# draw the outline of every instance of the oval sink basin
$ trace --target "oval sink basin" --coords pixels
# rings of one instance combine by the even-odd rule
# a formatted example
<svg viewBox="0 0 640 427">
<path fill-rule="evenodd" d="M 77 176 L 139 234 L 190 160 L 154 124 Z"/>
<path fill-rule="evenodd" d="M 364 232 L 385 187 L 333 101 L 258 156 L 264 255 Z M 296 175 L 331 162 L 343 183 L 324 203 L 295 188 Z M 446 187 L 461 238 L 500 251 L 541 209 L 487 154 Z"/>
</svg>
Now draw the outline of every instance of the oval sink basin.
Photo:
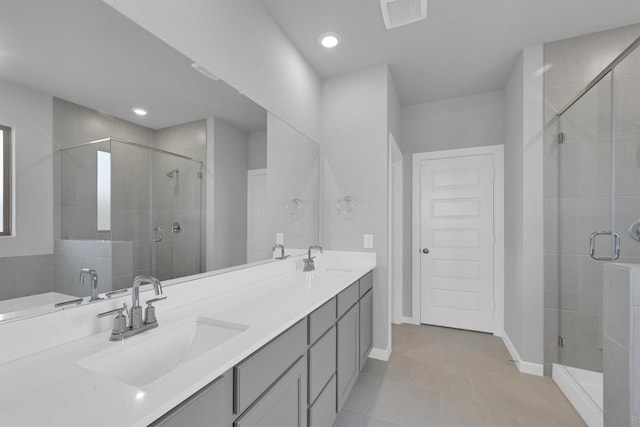
<svg viewBox="0 0 640 427">
<path fill-rule="evenodd" d="M 161 325 L 157 328 L 136 336 L 131 337 L 124 341 L 110 344 L 110 348 L 78 361 L 79 365 L 86 369 L 136 387 L 142 387 L 155 381 L 246 330 L 248 326 L 204 317 L 198 317 L 164 327 Z"/>
</svg>

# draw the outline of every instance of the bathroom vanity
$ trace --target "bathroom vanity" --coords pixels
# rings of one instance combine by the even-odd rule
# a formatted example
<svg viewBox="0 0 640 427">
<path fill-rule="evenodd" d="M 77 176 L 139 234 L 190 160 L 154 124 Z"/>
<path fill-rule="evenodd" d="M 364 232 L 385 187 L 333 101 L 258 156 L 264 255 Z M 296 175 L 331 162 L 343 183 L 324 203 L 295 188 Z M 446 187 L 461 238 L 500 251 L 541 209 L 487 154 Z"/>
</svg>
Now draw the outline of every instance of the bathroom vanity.
<svg viewBox="0 0 640 427">
<path fill-rule="evenodd" d="M 375 254 L 328 252 L 317 257 L 317 270 L 304 273 L 297 258 L 194 280 L 165 288 L 167 299 L 157 305 L 158 328 L 120 342 L 108 342 L 112 319 L 96 319 L 97 312 L 121 306 L 126 296 L 102 304 L 91 304 L 12 323 L 0 324 L 0 339 L 18 348 L 0 356 L 0 380 L 13 386 L 0 390 L 0 425 L 145 425 L 168 426 L 201 425 L 266 426 L 275 425 L 316 426 L 331 425 L 351 390 L 372 348 L 372 303 Z M 141 292 L 141 301 L 153 298 L 150 291 Z"/>
</svg>

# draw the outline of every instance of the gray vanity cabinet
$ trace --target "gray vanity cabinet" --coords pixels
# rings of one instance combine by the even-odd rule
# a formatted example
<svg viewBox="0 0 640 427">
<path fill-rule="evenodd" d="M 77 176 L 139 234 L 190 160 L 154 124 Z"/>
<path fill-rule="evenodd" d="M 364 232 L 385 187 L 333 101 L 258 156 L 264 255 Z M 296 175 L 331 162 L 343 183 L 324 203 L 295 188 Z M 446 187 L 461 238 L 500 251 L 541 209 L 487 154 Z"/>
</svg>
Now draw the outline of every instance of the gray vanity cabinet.
<svg viewBox="0 0 640 427">
<path fill-rule="evenodd" d="M 275 427 L 330 427 L 347 399 L 372 348 L 373 275 L 369 272 L 340 293 L 239 363 L 233 368 L 153 423 L 152 426 L 173 427 L 192 426 Z"/>
<path fill-rule="evenodd" d="M 307 427 L 306 407 L 307 395 L 306 373 L 307 369 L 306 357 L 302 356 L 291 368 L 240 417 L 233 423 L 233 427 L 272 427 L 276 426 L 291 427 Z"/>
<path fill-rule="evenodd" d="M 361 370 L 363 369 L 372 347 L 372 308 L 373 299 L 372 296 L 373 292 L 370 288 L 359 300 L 359 356 L 360 360 L 359 365 Z"/>
<path fill-rule="evenodd" d="M 223 376 L 219 377 L 166 414 L 151 424 L 154 427 L 182 427 L 186 426 L 195 427 L 201 427 L 230 426 L 233 421 L 232 404 L 233 406 L 233 389 L 232 372 L 228 371 Z"/>
<path fill-rule="evenodd" d="M 359 374 L 359 361 L 360 357 L 359 348 L 359 307 L 356 302 L 337 322 L 337 413 L 341 410 Z"/>
</svg>

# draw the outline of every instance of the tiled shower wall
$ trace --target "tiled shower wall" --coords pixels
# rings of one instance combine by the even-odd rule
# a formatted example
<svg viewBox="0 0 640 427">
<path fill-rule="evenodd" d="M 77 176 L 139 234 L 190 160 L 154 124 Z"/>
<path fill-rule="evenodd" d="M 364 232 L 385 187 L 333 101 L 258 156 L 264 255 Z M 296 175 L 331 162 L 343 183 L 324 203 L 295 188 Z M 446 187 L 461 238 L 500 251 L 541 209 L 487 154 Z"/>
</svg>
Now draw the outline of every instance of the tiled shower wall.
<svg viewBox="0 0 640 427">
<path fill-rule="evenodd" d="M 611 81 L 607 78 L 602 81 L 558 121 L 555 117 L 556 112 L 565 105 L 640 34 L 639 24 L 545 44 L 545 132 L 544 171 L 545 287 L 545 372 L 549 373 L 551 363 L 559 363 L 595 371 L 602 371 L 602 297 L 603 263 L 589 258 L 589 236 L 595 230 L 611 230 L 610 170 L 611 108 Z M 616 124 L 618 139 L 616 160 L 617 230 L 621 236 L 621 262 L 640 262 L 640 244 L 630 239 L 626 231 L 631 222 L 640 217 L 640 188 L 637 184 L 640 170 L 640 58 L 634 56 L 619 67 L 616 76 L 616 107 L 623 113 Z M 557 134 L 561 128 L 566 134 L 566 142 L 558 145 Z M 564 337 L 564 348 L 558 346 L 558 336 Z M 599 244 L 606 246 L 604 238 Z"/>
<path fill-rule="evenodd" d="M 55 151 L 54 178 L 54 197 L 55 209 L 54 234 L 57 239 L 72 239 L 95 240 L 110 238 L 114 241 L 128 241 L 132 243 L 133 261 L 133 275 L 159 273 L 151 271 L 152 258 L 155 254 L 158 266 L 176 265 L 181 275 L 200 272 L 199 242 L 201 194 L 183 191 L 179 200 L 172 200 L 172 206 L 179 212 L 178 219 L 186 232 L 174 237 L 170 231 L 171 227 L 164 228 L 166 240 L 162 248 L 154 248 L 151 239 L 150 185 L 149 180 L 149 155 L 161 157 L 131 145 L 112 143 L 112 228 L 111 237 L 96 231 L 96 201 L 95 146 L 65 151 L 65 167 L 61 165 L 61 155 L 58 149 L 73 147 L 86 142 L 112 137 L 185 155 L 199 161 L 204 160 L 206 151 L 206 121 L 202 120 L 158 130 L 149 129 L 54 97 L 54 147 Z M 197 179 L 198 163 L 190 162 L 193 171 L 189 171 L 193 179 Z M 166 170 L 158 171 L 160 179 L 166 178 Z M 187 176 L 187 166 L 182 166 L 183 178 Z M 64 180 L 65 192 L 61 191 L 60 180 Z M 123 271 L 118 265 L 113 265 L 114 271 Z M 173 249 L 173 239 L 178 241 Z M 162 273 L 163 279 L 170 273 Z M 186 198 L 194 199 L 187 203 Z M 57 284 L 58 289 L 64 284 Z"/>
</svg>

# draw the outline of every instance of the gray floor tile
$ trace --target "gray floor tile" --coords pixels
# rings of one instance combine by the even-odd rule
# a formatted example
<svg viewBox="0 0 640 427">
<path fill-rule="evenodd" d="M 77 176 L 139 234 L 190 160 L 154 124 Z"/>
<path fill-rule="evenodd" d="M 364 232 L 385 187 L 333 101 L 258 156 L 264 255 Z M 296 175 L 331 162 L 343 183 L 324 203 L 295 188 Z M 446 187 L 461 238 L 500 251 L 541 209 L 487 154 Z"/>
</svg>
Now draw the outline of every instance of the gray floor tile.
<svg viewBox="0 0 640 427">
<path fill-rule="evenodd" d="M 351 411 L 347 409 L 342 409 L 332 427 L 403 427 L 399 424 L 396 424 L 391 422 L 375 418 L 368 415 Z"/>
<path fill-rule="evenodd" d="M 427 392 L 414 385 L 404 383 L 391 379 L 384 379 L 379 383 L 367 412 L 372 416 L 399 424 L 412 427 L 427 427 L 440 425 L 440 397 L 438 393 Z"/>
<path fill-rule="evenodd" d="M 366 413 L 374 393 L 378 381 L 378 377 L 365 373 L 361 373 L 357 380 L 344 405 L 346 409 L 362 413 Z"/>
<path fill-rule="evenodd" d="M 506 359 L 510 357 L 501 339 L 489 334 L 423 325 L 393 325 L 393 351 L 389 362 L 369 359 L 334 427 L 383 426 L 419 427 L 424 426 L 458 427 L 471 426 L 502 427 L 511 426 L 585 426 L 583 421 L 551 379 L 522 374 Z"/>
</svg>

